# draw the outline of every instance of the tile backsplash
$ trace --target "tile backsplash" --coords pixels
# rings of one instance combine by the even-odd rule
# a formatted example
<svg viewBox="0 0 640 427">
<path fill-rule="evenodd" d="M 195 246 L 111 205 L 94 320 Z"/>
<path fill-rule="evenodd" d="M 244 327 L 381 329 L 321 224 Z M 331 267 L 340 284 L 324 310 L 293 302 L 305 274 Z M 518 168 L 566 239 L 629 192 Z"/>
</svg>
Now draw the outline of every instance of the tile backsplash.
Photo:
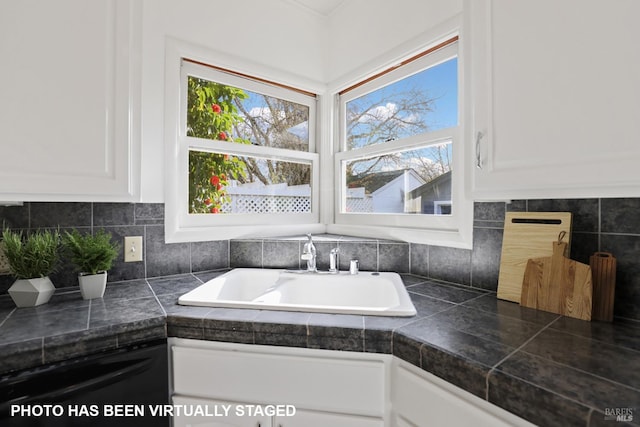
<svg viewBox="0 0 640 427">
<path fill-rule="evenodd" d="M 340 246 L 340 269 L 347 269 L 350 258 L 360 259 L 360 269 L 409 273 L 494 292 L 497 286 L 505 213 L 509 211 L 568 211 L 573 213 L 571 258 L 587 264 L 590 256 L 597 251 L 611 252 L 617 258 L 617 277 L 615 311 L 617 317 L 640 321 L 640 198 L 613 198 L 609 199 L 553 199 L 474 203 L 474 220 L 473 250 L 469 250 L 375 239 L 328 235 L 316 236 L 314 240 L 318 251 L 318 268 L 327 269 L 330 249 Z M 121 242 L 124 236 L 144 236 L 144 262 L 124 263 L 122 251 L 109 274 L 109 281 L 128 280 L 234 267 L 303 268 L 300 253 L 305 240 L 301 237 L 257 239 L 165 244 L 164 239 L 164 208 L 162 204 L 148 203 L 96 203 L 74 202 L 62 203 L 32 202 L 19 206 L 0 207 L 0 224 L 25 231 L 40 228 L 60 227 L 61 231 L 73 227 L 82 231 L 103 228 Z M 59 287 L 78 285 L 71 265 L 64 264 L 51 280 Z M 9 275 L 0 275 L 0 293 L 4 293 L 14 280 Z"/>
</svg>

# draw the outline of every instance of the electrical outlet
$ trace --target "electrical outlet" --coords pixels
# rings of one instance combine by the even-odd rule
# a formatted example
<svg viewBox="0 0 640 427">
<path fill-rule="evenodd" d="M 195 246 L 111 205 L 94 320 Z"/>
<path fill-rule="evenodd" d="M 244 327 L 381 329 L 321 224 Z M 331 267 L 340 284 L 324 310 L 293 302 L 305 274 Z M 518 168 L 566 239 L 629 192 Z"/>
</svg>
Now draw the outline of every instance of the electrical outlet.
<svg viewBox="0 0 640 427">
<path fill-rule="evenodd" d="M 124 262 L 136 262 L 143 261 L 143 257 L 142 236 L 128 236 L 124 238 Z"/>
</svg>

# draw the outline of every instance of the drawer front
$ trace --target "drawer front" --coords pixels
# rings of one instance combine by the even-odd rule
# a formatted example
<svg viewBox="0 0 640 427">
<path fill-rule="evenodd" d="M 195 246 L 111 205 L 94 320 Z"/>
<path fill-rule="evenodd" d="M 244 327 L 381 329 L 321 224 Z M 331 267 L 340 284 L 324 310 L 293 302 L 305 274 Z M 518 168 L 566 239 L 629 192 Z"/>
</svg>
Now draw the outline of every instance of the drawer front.
<svg viewBox="0 0 640 427">
<path fill-rule="evenodd" d="M 299 408 L 333 412 L 344 412 L 372 416 L 383 416 L 385 405 L 385 366 L 382 361 L 324 357 L 299 355 L 249 352 L 183 347 L 172 346 L 174 393 L 223 400 L 294 405 Z"/>
</svg>

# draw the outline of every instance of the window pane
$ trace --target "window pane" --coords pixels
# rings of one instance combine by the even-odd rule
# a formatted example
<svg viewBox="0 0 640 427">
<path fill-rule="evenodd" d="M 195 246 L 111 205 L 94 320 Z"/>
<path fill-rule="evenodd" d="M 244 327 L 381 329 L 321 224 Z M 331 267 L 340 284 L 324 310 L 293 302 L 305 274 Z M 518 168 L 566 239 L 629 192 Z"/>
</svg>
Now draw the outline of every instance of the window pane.
<svg viewBox="0 0 640 427">
<path fill-rule="evenodd" d="M 300 151 L 309 151 L 309 107 L 277 98 L 202 79 L 188 76 L 187 135 L 197 137 L 270 147 L 282 148 Z"/>
<path fill-rule="evenodd" d="M 345 180 L 346 186 L 343 198 L 342 213 L 391 213 L 422 214 L 451 214 L 451 159 L 451 141 L 408 151 L 390 153 L 385 155 L 364 159 L 344 161 L 342 165 L 345 171 Z"/>
<path fill-rule="evenodd" d="M 350 150 L 387 141 L 394 140 L 440 129 L 457 126 L 458 120 L 457 58 L 453 58 L 346 103 L 346 149 Z"/>
<path fill-rule="evenodd" d="M 311 164 L 299 163 L 248 156 L 241 157 L 222 153 L 213 153 L 190 151 L 189 156 L 189 213 L 225 213 L 229 214 L 252 213 L 311 213 Z"/>
</svg>

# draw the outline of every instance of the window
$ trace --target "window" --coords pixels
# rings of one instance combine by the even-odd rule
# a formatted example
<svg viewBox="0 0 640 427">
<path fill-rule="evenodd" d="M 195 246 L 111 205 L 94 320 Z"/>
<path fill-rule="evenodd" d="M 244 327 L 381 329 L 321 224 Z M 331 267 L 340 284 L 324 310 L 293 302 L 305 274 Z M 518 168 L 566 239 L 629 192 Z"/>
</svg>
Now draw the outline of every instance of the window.
<svg viewBox="0 0 640 427">
<path fill-rule="evenodd" d="M 260 234 L 267 224 L 273 230 L 283 225 L 283 236 L 293 227 L 319 223 L 318 192 L 319 163 L 315 148 L 316 96 L 310 93 L 213 66 L 179 56 L 179 84 L 167 94 L 174 107 L 167 117 L 175 114 L 177 119 L 169 124 L 168 160 L 166 237 L 167 241 L 209 240 Z"/>
<path fill-rule="evenodd" d="M 406 236 L 434 231 L 460 234 L 462 218 L 468 218 L 470 203 L 463 197 L 463 153 L 460 119 L 461 80 L 458 37 L 454 36 L 439 41 L 423 51 L 390 68 L 339 92 L 337 96 L 339 108 L 339 142 L 334 159 L 335 180 L 337 189 L 335 213 L 336 224 L 331 231 L 357 230 L 394 237 L 417 241 Z M 461 236 L 459 242 L 470 239 Z"/>
</svg>

